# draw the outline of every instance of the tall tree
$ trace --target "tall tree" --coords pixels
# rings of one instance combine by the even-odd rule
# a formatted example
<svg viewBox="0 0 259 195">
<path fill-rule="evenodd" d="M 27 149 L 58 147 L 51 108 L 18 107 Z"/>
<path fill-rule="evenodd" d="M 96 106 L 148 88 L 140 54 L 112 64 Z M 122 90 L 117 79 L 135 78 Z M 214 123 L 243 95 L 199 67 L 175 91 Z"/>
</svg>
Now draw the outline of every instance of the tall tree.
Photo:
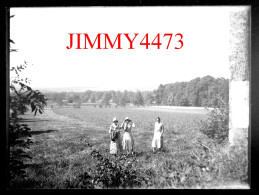
<svg viewBox="0 0 259 195">
<path fill-rule="evenodd" d="M 110 105 L 111 95 L 109 92 L 105 92 L 103 95 L 102 99 L 101 100 L 101 105 L 106 107 L 106 106 Z"/>
<path fill-rule="evenodd" d="M 158 105 L 159 105 L 163 102 L 162 101 L 164 90 L 164 85 L 160 84 L 158 88 L 155 92 L 155 100 Z"/>
<path fill-rule="evenodd" d="M 144 98 L 144 103 L 147 105 L 152 105 L 155 98 L 154 97 L 152 92 L 147 92 L 143 98 Z"/>
<path fill-rule="evenodd" d="M 134 105 L 141 106 L 139 105 L 144 105 L 144 100 L 140 91 L 137 91 L 135 95 L 134 102 L 133 101 Z"/>
<path fill-rule="evenodd" d="M 92 91 L 91 90 L 87 90 L 87 91 L 83 93 L 82 98 L 82 102 L 86 103 L 87 102 L 90 100 L 90 95 L 91 97 Z"/>
<path fill-rule="evenodd" d="M 74 94 L 75 96 L 74 92 L 68 92 L 66 96 L 66 101 L 67 99 L 68 103 L 73 103 L 74 101 Z"/>
<path fill-rule="evenodd" d="M 96 98 L 94 97 L 96 97 L 94 91 L 92 94 L 91 92 L 90 99 L 91 103 L 95 103 L 96 102 Z"/>
</svg>

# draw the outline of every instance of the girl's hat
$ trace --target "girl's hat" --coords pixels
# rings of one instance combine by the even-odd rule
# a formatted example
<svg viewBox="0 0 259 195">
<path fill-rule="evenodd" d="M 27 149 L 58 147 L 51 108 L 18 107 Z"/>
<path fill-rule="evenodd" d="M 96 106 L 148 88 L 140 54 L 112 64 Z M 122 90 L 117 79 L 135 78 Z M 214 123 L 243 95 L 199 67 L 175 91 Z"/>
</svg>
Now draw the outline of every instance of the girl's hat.
<svg viewBox="0 0 259 195">
<path fill-rule="evenodd" d="M 131 121 L 127 116 L 125 119 L 126 122 L 126 120 Z"/>
<path fill-rule="evenodd" d="M 117 122 L 116 121 L 118 122 L 117 118 L 115 116 L 113 119 L 113 122 Z"/>
</svg>

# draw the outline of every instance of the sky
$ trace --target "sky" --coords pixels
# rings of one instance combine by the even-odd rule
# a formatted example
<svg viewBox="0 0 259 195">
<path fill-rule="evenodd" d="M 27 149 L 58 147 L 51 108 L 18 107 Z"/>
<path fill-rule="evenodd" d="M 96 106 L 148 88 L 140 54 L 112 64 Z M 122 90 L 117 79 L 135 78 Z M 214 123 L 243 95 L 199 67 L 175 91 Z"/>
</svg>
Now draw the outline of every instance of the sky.
<svg viewBox="0 0 259 195">
<path fill-rule="evenodd" d="M 229 13 L 234 7 L 223 6 L 213 7 L 201 7 L 197 6 L 179 7 L 168 6 L 170 7 L 78 7 L 28 8 L 10 8 L 10 14 L 15 16 L 10 19 L 10 38 L 16 43 L 11 46 L 19 51 L 10 53 L 10 66 L 18 65 L 26 61 L 29 65 L 22 76 L 29 77 L 33 88 L 50 88 L 81 87 L 92 90 L 154 90 L 161 84 L 189 81 L 195 78 L 210 75 L 216 78 L 221 77 L 230 78 L 229 67 Z M 77 41 L 74 34 L 72 50 L 66 48 L 70 43 L 69 33 L 81 33 L 87 33 L 93 42 L 98 33 L 106 33 L 114 43 L 117 33 L 129 33 L 129 37 L 133 39 L 135 33 L 139 33 L 132 44 L 135 49 L 129 49 L 129 43 L 123 34 L 121 36 L 121 49 L 114 49 L 107 45 L 108 49 L 96 49 L 97 45 L 92 49 L 75 49 Z M 150 44 L 160 32 L 160 49 L 155 45 L 149 45 L 149 49 L 140 44 L 147 32 Z M 164 37 L 164 33 L 173 33 L 168 50 L 166 49 L 169 37 Z M 183 48 L 175 49 L 181 45 L 178 41 L 181 36 L 174 36 L 178 33 L 182 33 Z M 103 34 L 101 34 L 101 48 L 104 48 L 105 40 Z M 84 34 L 81 35 L 81 47 L 84 48 Z"/>
</svg>

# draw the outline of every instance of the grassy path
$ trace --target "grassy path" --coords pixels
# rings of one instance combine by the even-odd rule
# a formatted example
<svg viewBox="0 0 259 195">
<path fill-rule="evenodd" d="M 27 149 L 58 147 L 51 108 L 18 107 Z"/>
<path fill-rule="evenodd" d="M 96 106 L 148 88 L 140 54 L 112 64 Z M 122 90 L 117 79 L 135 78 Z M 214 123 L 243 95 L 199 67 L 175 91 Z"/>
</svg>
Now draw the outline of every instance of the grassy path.
<svg viewBox="0 0 259 195">
<path fill-rule="evenodd" d="M 31 129 L 32 139 L 34 143 L 31 148 L 34 149 L 34 147 L 41 149 L 52 146 L 51 149 L 58 148 L 62 145 L 67 145 L 67 147 L 71 147 L 73 145 L 78 145 L 78 146 L 87 144 L 90 142 L 105 138 L 109 138 L 107 130 L 103 128 L 96 126 L 93 124 L 78 119 L 72 118 L 54 113 L 51 109 L 46 109 L 44 114 L 35 116 L 30 113 L 27 114 L 23 117 L 25 121 Z M 60 148 L 61 150 L 66 148 Z"/>
<path fill-rule="evenodd" d="M 91 163 L 91 159 L 89 159 L 89 155 L 92 149 L 97 148 L 108 148 L 108 143 L 102 142 L 101 139 L 109 139 L 109 136 L 105 129 L 98 127 L 94 127 L 93 125 L 81 120 L 71 118 L 61 115 L 55 114 L 52 110 L 46 109 L 42 115 L 35 116 L 31 113 L 26 113 L 23 117 L 23 122 L 27 124 L 31 129 L 32 138 L 31 139 L 33 142 L 27 152 L 33 159 L 26 161 L 29 166 L 27 170 L 29 177 L 24 181 L 17 182 L 17 187 L 21 186 L 27 188 L 62 188 L 64 182 L 86 170 Z"/>
</svg>

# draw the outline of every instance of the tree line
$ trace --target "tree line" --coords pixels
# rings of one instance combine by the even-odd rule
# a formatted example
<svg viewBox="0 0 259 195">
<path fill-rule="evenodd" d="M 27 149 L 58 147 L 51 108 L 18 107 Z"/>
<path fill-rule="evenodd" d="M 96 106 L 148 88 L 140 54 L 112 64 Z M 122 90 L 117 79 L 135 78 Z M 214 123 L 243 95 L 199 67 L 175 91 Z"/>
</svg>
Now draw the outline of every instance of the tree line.
<svg viewBox="0 0 259 195">
<path fill-rule="evenodd" d="M 188 82 L 178 82 L 166 84 L 160 84 L 156 90 L 150 91 L 138 91 L 136 92 L 124 90 L 125 91 L 116 91 L 112 90 L 108 91 L 96 91 L 88 90 L 84 92 L 51 92 L 45 93 L 47 99 L 57 103 L 60 107 L 66 103 L 98 103 L 103 106 L 108 106 L 112 103 L 118 106 L 125 106 L 131 104 L 138 106 L 151 105 L 185 106 L 205 107 L 209 107 L 218 106 L 219 102 L 218 103 L 219 97 L 225 102 L 228 103 L 229 95 L 229 80 L 224 78 L 215 78 L 211 76 L 207 76 L 203 77 L 198 77 Z"/>
</svg>

